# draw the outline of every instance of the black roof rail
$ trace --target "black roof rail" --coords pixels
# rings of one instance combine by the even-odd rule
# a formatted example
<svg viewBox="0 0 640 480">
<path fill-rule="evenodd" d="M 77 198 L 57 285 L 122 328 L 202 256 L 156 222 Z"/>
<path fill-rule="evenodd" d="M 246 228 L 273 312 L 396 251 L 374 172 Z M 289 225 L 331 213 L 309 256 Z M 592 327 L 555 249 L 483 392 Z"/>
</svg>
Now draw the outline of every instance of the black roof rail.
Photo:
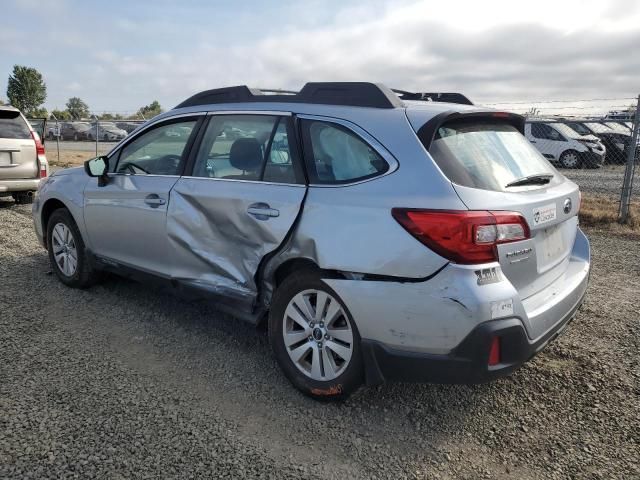
<svg viewBox="0 0 640 480">
<path fill-rule="evenodd" d="M 235 86 L 204 91 L 196 94 L 179 104 L 174 108 L 180 108 L 201 105 L 227 103 L 270 102 L 304 103 L 381 108 L 394 108 L 404 106 L 400 98 L 384 85 L 365 82 L 312 82 L 306 84 L 299 92 L 268 90 L 263 91 L 245 86 Z M 276 92 L 265 96 L 264 92 Z"/>
<path fill-rule="evenodd" d="M 431 92 L 412 92 L 396 89 L 391 89 L 403 100 L 411 100 L 424 101 L 441 102 L 472 105 L 474 104 L 464 95 L 460 93 L 450 92 L 441 93 Z"/>
</svg>

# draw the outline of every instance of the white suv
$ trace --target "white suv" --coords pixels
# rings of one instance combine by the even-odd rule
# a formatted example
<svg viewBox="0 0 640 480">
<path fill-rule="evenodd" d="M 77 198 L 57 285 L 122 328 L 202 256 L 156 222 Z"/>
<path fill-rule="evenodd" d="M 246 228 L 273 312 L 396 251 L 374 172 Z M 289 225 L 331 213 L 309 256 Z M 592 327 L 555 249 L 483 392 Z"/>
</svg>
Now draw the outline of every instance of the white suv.
<svg viewBox="0 0 640 480">
<path fill-rule="evenodd" d="M 542 155 L 552 162 L 556 162 L 565 168 L 598 168 L 603 164 L 606 154 L 606 149 L 599 139 L 593 135 L 582 135 L 563 123 L 547 123 L 540 121 L 528 121 L 525 126 L 525 135 L 530 142 L 535 145 Z"/>
<path fill-rule="evenodd" d="M 0 106 L 0 196 L 12 196 L 17 203 L 31 203 L 35 192 L 38 188 L 41 179 L 48 176 L 48 165 L 44 148 L 39 136 L 18 109 L 8 106 Z"/>
</svg>

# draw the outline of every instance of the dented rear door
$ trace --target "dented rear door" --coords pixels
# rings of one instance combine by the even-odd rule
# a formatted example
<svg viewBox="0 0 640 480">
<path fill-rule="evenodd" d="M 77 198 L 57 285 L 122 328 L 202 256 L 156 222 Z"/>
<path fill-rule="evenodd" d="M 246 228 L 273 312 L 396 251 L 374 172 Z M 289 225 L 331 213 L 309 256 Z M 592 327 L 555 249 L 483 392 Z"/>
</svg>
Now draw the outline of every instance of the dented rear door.
<svg viewBox="0 0 640 480">
<path fill-rule="evenodd" d="M 305 197 L 306 187 L 303 177 L 291 117 L 282 114 L 266 112 L 251 112 L 246 114 L 212 115 L 207 124 L 198 149 L 191 162 L 190 175 L 182 177 L 172 189 L 167 218 L 167 227 L 172 259 L 172 277 L 181 283 L 202 289 L 244 305 L 252 305 L 257 293 L 255 277 L 263 258 L 280 246 L 295 222 Z"/>
</svg>

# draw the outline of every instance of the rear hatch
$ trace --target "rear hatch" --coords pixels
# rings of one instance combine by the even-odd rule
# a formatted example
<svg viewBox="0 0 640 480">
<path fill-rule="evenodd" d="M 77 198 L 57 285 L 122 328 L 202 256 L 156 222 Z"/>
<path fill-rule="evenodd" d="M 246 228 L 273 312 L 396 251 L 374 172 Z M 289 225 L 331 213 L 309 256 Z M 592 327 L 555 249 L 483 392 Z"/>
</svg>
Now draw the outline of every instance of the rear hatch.
<svg viewBox="0 0 640 480">
<path fill-rule="evenodd" d="M 498 258 L 504 274 L 519 292 L 520 298 L 524 299 L 541 291 L 564 273 L 568 266 L 577 231 L 577 214 L 580 201 L 578 187 L 555 169 L 523 136 L 523 120 L 520 116 L 496 112 L 475 112 L 468 114 L 455 114 L 434 119 L 419 129 L 418 134 L 441 170 L 451 181 L 459 197 L 470 210 L 517 212 L 525 218 L 530 230 L 530 238 L 497 245 Z"/>
<path fill-rule="evenodd" d="M 31 131 L 25 120 L 19 112 L 14 110 L 6 110 L 0 108 L 0 180 L 23 179 L 30 179 L 38 177 L 38 163 L 36 145 L 32 136 Z"/>
</svg>

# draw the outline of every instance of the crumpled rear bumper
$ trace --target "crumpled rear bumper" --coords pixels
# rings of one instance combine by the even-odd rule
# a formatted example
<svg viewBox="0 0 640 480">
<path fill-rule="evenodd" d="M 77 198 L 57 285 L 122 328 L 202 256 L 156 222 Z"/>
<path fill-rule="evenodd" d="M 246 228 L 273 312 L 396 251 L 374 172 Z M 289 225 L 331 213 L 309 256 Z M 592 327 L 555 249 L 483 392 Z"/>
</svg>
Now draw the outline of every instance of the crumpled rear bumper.
<svg viewBox="0 0 640 480">
<path fill-rule="evenodd" d="M 521 321 L 516 318 L 489 321 L 479 325 L 449 354 L 441 355 L 420 353 L 394 349 L 374 340 L 362 340 L 362 347 L 365 369 L 366 384 L 373 385 L 388 381 L 422 382 L 454 384 L 474 384 L 487 382 L 508 375 L 545 348 L 549 343 L 561 334 L 574 317 L 584 298 L 586 288 L 578 302 L 567 315 L 550 330 L 534 341 L 530 340 Z M 500 364 L 488 366 L 491 343 L 496 336 L 500 338 L 501 351 Z"/>
</svg>

